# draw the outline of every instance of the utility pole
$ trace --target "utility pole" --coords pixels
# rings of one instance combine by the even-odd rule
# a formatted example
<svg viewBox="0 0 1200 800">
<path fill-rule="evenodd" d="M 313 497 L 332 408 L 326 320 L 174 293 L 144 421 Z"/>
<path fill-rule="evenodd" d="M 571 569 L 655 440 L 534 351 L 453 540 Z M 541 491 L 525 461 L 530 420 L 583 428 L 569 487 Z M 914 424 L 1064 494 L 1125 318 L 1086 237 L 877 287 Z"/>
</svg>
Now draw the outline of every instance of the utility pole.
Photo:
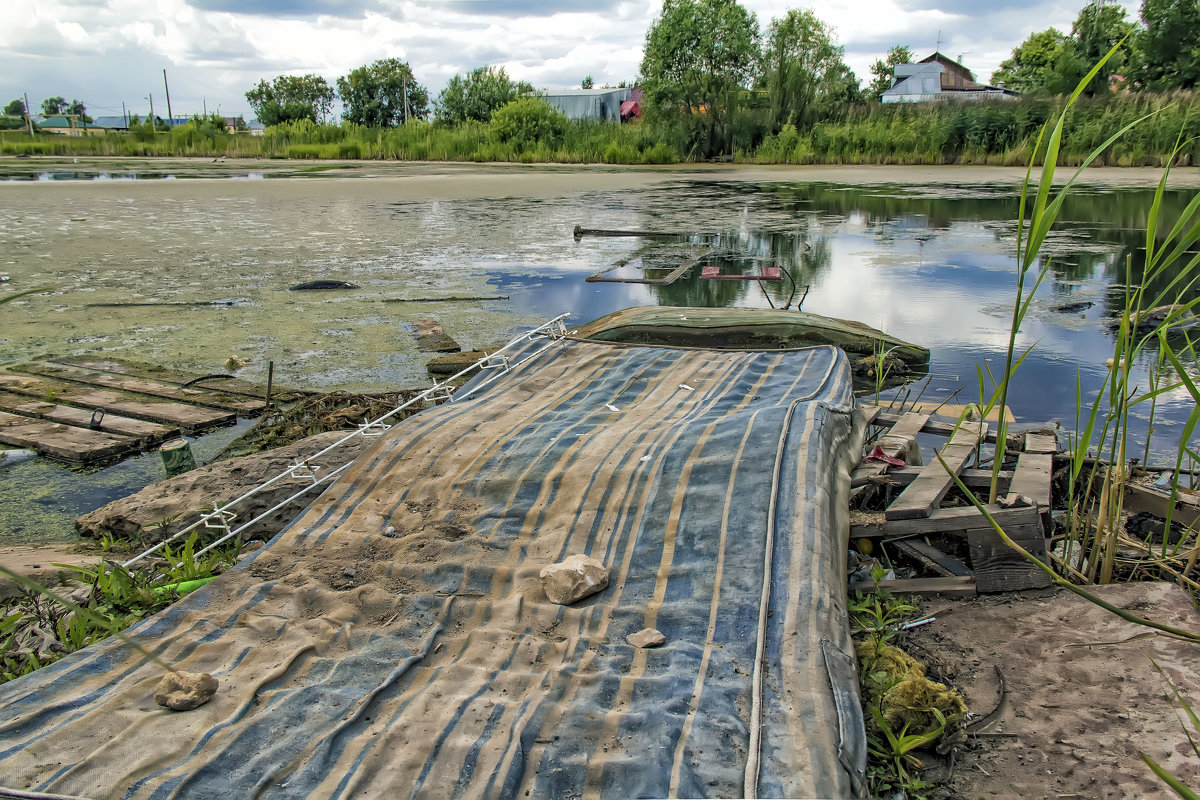
<svg viewBox="0 0 1200 800">
<path fill-rule="evenodd" d="M 203 110 L 204 115 L 207 119 L 207 117 L 206 96 L 202 98 Z"/>
<path fill-rule="evenodd" d="M 33 126 L 27 92 L 23 93 L 25 105 L 25 112 L 26 122 L 29 134 L 32 138 L 33 134 Z"/>
<path fill-rule="evenodd" d="M 149 100 L 150 108 L 150 117 L 149 121 L 151 126 L 152 136 L 156 136 L 157 131 L 156 128 L 153 106 L 152 93 L 149 93 L 147 99 Z"/>
<path fill-rule="evenodd" d="M 122 103 L 123 111 L 123 115 L 125 122 L 125 126 L 127 130 L 129 126 L 129 117 L 124 100 Z"/>
<path fill-rule="evenodd" d="M 404 108 L 404 123 L 407 124 L 409 120 L 409 104 L 407 84 L 403 84 Z"/>
<path fill-rule="evenodd" d="M 173 128 L 174 122 L 173 113 L 171 109 L 171 105 L 169 95 L 169 88 L 167 84 L 167 74 L 165 68 L 163 70 L 164 86 L 168 108 L 168 126 Z"/>
</svg>

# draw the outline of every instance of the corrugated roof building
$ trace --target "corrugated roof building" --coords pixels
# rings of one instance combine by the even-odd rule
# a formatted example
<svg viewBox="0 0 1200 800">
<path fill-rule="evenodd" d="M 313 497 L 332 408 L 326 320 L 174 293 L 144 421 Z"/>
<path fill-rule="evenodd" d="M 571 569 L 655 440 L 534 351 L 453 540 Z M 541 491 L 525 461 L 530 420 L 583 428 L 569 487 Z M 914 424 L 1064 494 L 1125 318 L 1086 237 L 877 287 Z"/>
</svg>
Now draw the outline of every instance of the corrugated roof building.
<svg viewBox="0 0 1200 800">
<path fill-rule="evenodd" d="M 627 88 L 606 88 L 602 89 L 586 89 L 554 90 L 541 96 L 551 105 L 561 111 L 572 120 L 591 120 L 617 122 L 621 121 L 621 104 L 631 99 L 631 90 Z"/>
</svg>

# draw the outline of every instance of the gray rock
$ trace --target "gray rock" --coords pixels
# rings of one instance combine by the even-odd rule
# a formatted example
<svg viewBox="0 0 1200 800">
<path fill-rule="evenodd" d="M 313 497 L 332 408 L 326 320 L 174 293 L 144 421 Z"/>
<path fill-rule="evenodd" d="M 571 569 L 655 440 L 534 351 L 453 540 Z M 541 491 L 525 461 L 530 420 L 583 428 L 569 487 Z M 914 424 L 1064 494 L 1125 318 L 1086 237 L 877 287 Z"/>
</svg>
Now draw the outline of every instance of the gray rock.
<svg viewBox="0 0 1200 800">
<path fill-rule="evenodd" d="M 157 686 L 155 692 L 155 700 L 158 705 L 177 711 L 188 711 L 203 705 L 213 697 L 218 687 L 218 680 L 210 673 L 192 673 L 180 671 L 166 673 Z"/>
<path fill-rule="evenodd" d="M 345 431 L 333 431 L 316 435 L 277 449 L 218 462 L 151 485 L 128 497 L 111 502 L 76 519 L 75 526 L 82 536 L 100 539 L 106 533 L 117 538 L 128 538 L 148 545 L 157 543 L 194 521 L 204 508 L 231 500 L 282 472 L 298 460 L 324 449 L 346 435 Z M 280 481 L 232 509 L 238 514 L 235 525 L 254 518 L 294 494 L 302 485 L 298 479 Z M 319 487 L 284 506 L 243 533 L 242 539 L 270 538 L 295 517 L 318 495 Z M 360 436 L 352 439 L 322 458 L 320 475 L 356 457 L 377 440 Z"/>
<path fill-rule="evenodd" d="M 540 572 L 541 583 L 546 595 L 552 602 L 562 605 L 569 605 L 606 588 L 609 581 L 609 570 L 600 562 L 585 555 L 580 554 L 569 557 L 562 562 L 545 567 Z"/>
<path fill-rule="evenodd" d="M 626 637 L 626 642 L 630 645 L 637 648 L 651 648 L 661 646 L 666 642 L 666 638 L 661 632 L 656 629 L 647 628 L 639 631 Z"/>
</svg>

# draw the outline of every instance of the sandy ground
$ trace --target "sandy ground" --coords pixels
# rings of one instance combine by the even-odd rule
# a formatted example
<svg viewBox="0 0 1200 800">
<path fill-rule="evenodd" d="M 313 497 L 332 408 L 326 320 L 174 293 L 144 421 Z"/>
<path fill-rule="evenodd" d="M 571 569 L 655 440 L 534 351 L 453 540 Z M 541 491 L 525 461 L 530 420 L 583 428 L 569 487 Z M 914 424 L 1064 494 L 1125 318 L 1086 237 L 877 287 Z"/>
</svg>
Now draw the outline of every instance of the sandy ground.
<svg viewBox="0 0 1200 800">
<path fill-rule="evenodd" d="M 51 587 L 58 585 L 61 579 L 71 577 L 72 573 L 60 565 L 79 566 L 93 566 L 102 555 L 96 551 L 88 551 L 67 543 L 54 543 L 45 545 L 20 545 L 0 547 L 0 566 L 21 576 Z M 0 575 L 0 601 L 20 595 L 21 587 L 9 577 Z"/>
<path fill-rule="evenodd" d="M 939 766 L 928 777 L 946 779 L 956 797 L 1071 798 L 1118 798 L 1172 796 L 1140 759 L 1143 751 L 1191 787 L 1200 786 L 1200 760 L 1192 751 L 1168 687 L 1151 662 L 1152 657 L 1191 703 L 1200 709 L 1200 647 L 1127 622 L 1063 589 L 966 600 L 928 600 L 923 612 L 938 617 L 934 623 L 915 629 L 902 646 L 927 663 L 931 672 L 963 691 L 972 712 L 987 714 L 998 706 L 998 667 L 1008 694 L 1000 720 L 959 754 L 951 773 Z M 1183 590 L 1171 583 L 1137 583 L 1092 588 L 1108 602 L 1159 622 L 1200 633 L 1200 616 Z"/>
</svg>

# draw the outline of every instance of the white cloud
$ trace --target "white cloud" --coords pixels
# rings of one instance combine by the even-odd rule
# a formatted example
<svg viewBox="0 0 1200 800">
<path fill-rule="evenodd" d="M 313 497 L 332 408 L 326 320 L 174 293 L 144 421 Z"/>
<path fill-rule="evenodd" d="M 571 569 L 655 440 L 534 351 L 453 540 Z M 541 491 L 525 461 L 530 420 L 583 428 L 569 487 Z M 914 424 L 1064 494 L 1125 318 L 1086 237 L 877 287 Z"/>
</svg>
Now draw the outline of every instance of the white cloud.
<svg viewBox="0 0 1200 800">
<path fill-rule="evenodd" d="M 235 0 L 6 0 L 6 24 L 0 27 L 0 103 L 27 90 L 34 105 L 51 94 L 78 97 L 96 111 L 119 109 L 123 100 L 144 113 L 146 94 L 162 91 L 162 68 L 169 72 L 174 110 L 189 113 L 220 105 L 226 114 L 247 110 L 243 92 L 262 78 L 285 73 L 318 73 L 330 80 L 376 58 L 403 57 L 435 95 L 453 74 L 487 64 L 503 65 L 511 76 L 548 88 L 572 86 L 589 73 L 599 85 L 635 78 L 645 34 L 660 6 L 623 0 L 562 0 L 552 5 L 541 0 Z M 981 6 L 974 0 L 807 0 L 803 4 L 835 28 L 850 66 L 865 84 L 869 66 L 893 44 L 907 44 L 922 57 L 932 51 L 940 36 L 942 53 L 958 57 L 984 81 L 1029 33 L 1054 25 L 1068 31 L 1083 0 L 1006 0 L 1005 6 Z M 794 0 L 743 0 L 763 27 L 795 5 Z M 1138 4 L 1123 3 L 1134 18 Z"/>
</svg>

